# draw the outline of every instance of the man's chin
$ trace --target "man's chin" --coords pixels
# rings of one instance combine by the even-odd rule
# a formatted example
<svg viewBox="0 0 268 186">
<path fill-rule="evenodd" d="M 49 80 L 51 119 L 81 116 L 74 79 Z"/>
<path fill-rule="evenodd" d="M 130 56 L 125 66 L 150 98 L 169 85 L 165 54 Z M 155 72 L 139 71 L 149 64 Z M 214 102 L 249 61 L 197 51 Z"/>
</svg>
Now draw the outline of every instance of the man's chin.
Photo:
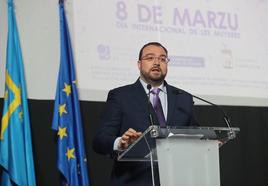
<svg viewBox="0 0 268 186">
<path fill-rule="evenodd" d="M 147 75 L 143 75 L 143 79 L 144 78 L 146 82 L 151 83 L 156 83 L 158 84 L 163 82 L 165 78 L 166 77 L 161 74 L 151 74 L 149 75 L 148 73 Z"/>
<path fill-rule="evenodd" d="M 153 82 L 159 82 L 157 83 L 164 81 L 164 78 L 166 77 L 160 76 L 158 77 L 150 77 L 150 80 Z"/>
<path fill-rule="evenodd" d="M 160 73 L 152 73 L 148 76 L 152 79 L 160 79 L 164 76 Z"/>
</svg>

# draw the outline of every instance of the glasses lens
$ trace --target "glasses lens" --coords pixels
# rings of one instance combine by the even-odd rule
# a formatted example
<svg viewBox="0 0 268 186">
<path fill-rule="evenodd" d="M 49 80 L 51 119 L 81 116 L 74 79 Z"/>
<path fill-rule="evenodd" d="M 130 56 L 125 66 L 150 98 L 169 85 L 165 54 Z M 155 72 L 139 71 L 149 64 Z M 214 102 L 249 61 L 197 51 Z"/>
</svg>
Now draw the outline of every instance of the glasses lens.
<svg viewBox="0 0 268 186">
<path fill-rule="evenodd" d="M 141 58 L 141 60 L 145 60 L 151 62 L 155 61 L 156 60 L 162 63 L 168 63 L 169 62 L 169 58 L 165 57 L 159 57 L 151 56 L 147 56 L 149 57 L 145 57 Z"/>
</svg>

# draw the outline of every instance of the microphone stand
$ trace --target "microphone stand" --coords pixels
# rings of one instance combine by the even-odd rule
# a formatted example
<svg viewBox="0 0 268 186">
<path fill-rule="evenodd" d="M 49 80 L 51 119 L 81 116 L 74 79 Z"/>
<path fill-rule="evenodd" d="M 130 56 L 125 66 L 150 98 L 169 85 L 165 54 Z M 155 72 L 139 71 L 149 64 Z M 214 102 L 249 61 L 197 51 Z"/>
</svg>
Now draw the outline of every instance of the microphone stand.
<svg viewBox="0 0 268 186">
<path fill-rule="evenodd" d="M 229 130 L 228 135 L 229 139 L 233 139 L 237 136 L 236 135 L 231 126 L 231 123 L 229 118 L 223 109 L 219 106 L 211 102 L 197 96 L 193 95 L 191 95 L 195 98 L 211 105 L 214 106 L 220 110 L 223 115 L 223 119 L 226 125 Z"/>
<path fill-rule="evenodd" d="M 157 132 L 154 128 L 154 124 L 152 116 L 150 109 L 151 104 L 150 99 L 150 91 L 152 87 L 149 83 L 147 86 L 148 93 L 147 95 L 148 99 L 147 104 L 148 107 L 149 121 L 152 128 L 150 132 L 150 135 L 153 136 L 157 134 Z M 150 152 L 150 162 L 151 166 L 152 182 L 153 186 L 155 186 L 154 166 L 153 163 L 154 161 L 153 156 L 153 152 L 145 136 L 144 138 Z"/>
</svg>

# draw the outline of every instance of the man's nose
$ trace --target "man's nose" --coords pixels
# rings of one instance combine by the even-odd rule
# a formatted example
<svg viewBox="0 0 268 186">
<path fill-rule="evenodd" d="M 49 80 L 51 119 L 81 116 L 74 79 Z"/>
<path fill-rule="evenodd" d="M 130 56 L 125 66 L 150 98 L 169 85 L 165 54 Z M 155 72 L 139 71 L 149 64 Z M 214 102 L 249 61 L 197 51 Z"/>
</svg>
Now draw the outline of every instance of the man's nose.
<svg viewBox="0 0 268 186">
<path fill-rule="evenodd" d="M 159 58 L 155 58 L 153 64 L 159 66 L 160 65 L 160 61 Z"/>
</svg>

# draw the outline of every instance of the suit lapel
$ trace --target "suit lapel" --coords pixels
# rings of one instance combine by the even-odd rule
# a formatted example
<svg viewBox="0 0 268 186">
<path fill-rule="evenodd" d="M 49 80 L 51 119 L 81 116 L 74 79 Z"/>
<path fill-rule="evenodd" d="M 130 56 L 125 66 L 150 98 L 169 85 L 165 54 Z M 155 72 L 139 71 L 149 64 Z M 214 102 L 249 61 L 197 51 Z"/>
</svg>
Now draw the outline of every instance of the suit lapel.
<svg viewBox="0 0 268 186">
<path fill-rule="evenodd" d="M 146 93 L 142 85 L 138 79 L 133 85 L 133 90 L 132 94 L 137 106 L 145 113 L 145 116 L 149 116 L 148 109 L 148 98 Z M 167 120 L 166 124 L 169 125 L 173 125 L 172 123 L 168 123 L 170 122 L 173 115 L 176 104 L 177 95 L 173 88 L 170 86 L 165 82 L 167 91 L 168 108 L 167 113 Z M 154 124 L 157 125 L 158 125 L 158 121 L 155 113 L 153 108 L 151 104 L 150 103 L 150 108 L 152 115 Z"/>
<path fill-rule="evenodd" d="M 150 125 L 149 116 L 149 109 L 152 116 L 152 118 L 154 125 L 159 125 L 156 114 L 151 103 L 150 104 L 148 109 L 148 97 L 144 89 L 144 88 L 139 80 L 139 79 L 133 84 L 135 88 L 133 90 L 133 98 L 135 101 L 137 106 L 143 111 L 145 118 L 146 121 L 149 121 L 145 123 L 149 124 L 148 125 L 148 126 Z"/>
<path fill-rule="evenodd" d="M 176 94 L 173 90 L 172 87 L 167 84 L 166 83 L 167 95 L 168 104 L 167 119 L 167 125 L 172 125 L 174 124 L 170 123 L 171 119 L 173 116 L 174 111 L 176 104 Z"/>
<path fill-rule="evenodd" d="M 133 98 L 136 102 L 139 108 L 140 107 L 144 112 L 148 113 L 147 109 L 147 105 L 148 99 L 145 91 L 142 85 L 139 80 L 139 79 L 132 85 L 134 85 L 133 94 Z"/>
</svg>

